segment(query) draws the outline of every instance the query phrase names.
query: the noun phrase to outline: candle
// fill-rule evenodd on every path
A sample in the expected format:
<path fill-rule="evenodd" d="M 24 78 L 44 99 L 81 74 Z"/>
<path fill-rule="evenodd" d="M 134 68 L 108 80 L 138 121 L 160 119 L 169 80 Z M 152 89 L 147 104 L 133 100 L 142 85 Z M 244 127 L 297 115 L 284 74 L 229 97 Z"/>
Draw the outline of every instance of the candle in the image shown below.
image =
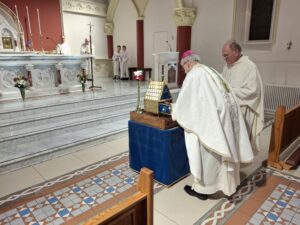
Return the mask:
<path fill-rule="evenodd" d="M 19 32 L 21 32 L 20 27 L 20 23 L 18 14 L 17 5 L 15 5 L 16 14 L 18 26 Z"/>
<path fill-rule="evenodd" d="M 37 9 L 37 14 L 38 24 L 40 37 L 42 34 L 41 29 L 40 18 L 39 13 L 39 9 Z"/>
<path fill-rule="evenodd" d="M 29 15 L 28 6 L 26 6 L 26 9 L 28 22 L 29 34 L 32 36 L 31 28 Z"/>

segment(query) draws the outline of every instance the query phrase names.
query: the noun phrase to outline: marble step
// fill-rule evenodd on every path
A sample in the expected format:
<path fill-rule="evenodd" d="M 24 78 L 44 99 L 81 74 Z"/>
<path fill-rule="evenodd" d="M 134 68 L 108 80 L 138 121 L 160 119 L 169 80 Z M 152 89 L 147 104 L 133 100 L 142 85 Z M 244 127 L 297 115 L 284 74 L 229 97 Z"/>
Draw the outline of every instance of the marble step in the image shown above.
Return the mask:
<path fill-rule="evenodd" d="M 0 148 L 0 173 L 14 170 L 31 165 L 67 154 L 101 143 L 103 143 L 118 137 L 121 137 L 127 134 L 129 114 L 127 114 L 128 118 L 116 121 L 112 123 L 107 123 L 94 127 L 87 127 L 78 131 L 61 133 L 62 134 L 57 134 L 50 137 L 44 137 L 37 140 L 22 144 L 18 144 L 7 148 Z"/>
<path fill-rule="evenodd" d="M 47 99 L 47 101 L 40 100 L 36 101 L 33 100 L 22 104 L 21 102 L 1 104 L 0 107 L 0 121 L 4 123 L 11 122 L 18 120 L 22 120 L 23 117 L 31 116 L 36 115 L 36 116 L 51 113 L 57 113 L 60 111 L 70 110 L 71 109 L 85 107 L 91 107 L 104 104 L 111 103 L 118 101 L 123 101 L 131 99 L 133 100 L 137 98 L 136 94 L 128 94 L 126 95 L 118 95 L 98 98 L 94 98 L 90 96 L 88 97 L 84 96 L 80 98 L 66 99 L 60 100 L 59 98 L 51 100 Z M 140 95 L 143 96 L 143 94 Z"/>
<path fill-rule="evenodd" d="M 70 133 L 90 127 L 96 127 L 103 124 L 109 124 L 114 123 L 119 120 L 129 118 L 129 112 L 134 108 L 126 108 L 121 110 L 117 113 L 108 113 L 102 116 L 93 116 L 76 119 L 73 120 L 61 121 L 55 123 L 47 124 L 35 127 L 32 127 L 17 131 L 13 132 L 7 132 L 5 137 L 2 136 L 0 140 L 0 148 L 12 148 L 16 145 L 29 143 L 35 141 L 48 137 L 50 140 L 53 136 L 65 133 Z"/>
<path fill-rule="evenodd" d="M 43 113 L 24 116 L 21 118 L 14 120 L 8 119 L 0 121 L 0 138 L 6 137 L 12 135 L 14 135 L 18 133 L 22 133 L 22 129 L 32 129 L 32 127 L 36 127 L 45 126 L 48 124 L 53 124 L 58 123 L 62 121 L 65 122 L 65 121 L 78 119 L 79 121 L 85 118 L 90 117 L 104 115 L 108 113 L 115 112 L 123 109 L 121 108 L 130 108 L 134 109 L 136 105 L 136 100 L 129 99 L 124 101 L 118 101 L 89 106 L 77 107 L 73 109 L 68 109 L 57 111 L 51 111 L 48 113 Z"/>

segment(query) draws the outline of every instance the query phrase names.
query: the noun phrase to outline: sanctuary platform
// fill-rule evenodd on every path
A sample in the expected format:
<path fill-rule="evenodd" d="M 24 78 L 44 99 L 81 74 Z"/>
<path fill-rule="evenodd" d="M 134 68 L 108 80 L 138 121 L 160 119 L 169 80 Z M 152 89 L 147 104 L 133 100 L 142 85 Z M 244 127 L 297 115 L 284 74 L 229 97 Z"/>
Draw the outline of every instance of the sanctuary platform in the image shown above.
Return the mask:
<path fill-rule="evenodd" d="M 36 97 L 26 97 L 25 102 L 22 101 L 20 96 L 12 100 L 0 100 L 0 173 L 12 170 L 30 165 L 76 151 L 99 143 L 108 141 L 120 136 L 126 135 L 128 130 L 128 121 L 130 118 L 130 112 L 135 109 L 137 101 L 137 85 L 136 81 L 128 81 L 114 80 L 108 77 L 95 79 L 95 85 L 102 85 L 101 89 L 87 89 L 84 94 L 80 89 L 68 94 L 47 95 Z M 148 85 L 148 82 L 141 82 L 141 97 L 142 99 Z M 171 91 L 174 98 L 178 93 L 179 89 L 175 89 Z M 90 82 L 86 85 L 90 87 Z"/>

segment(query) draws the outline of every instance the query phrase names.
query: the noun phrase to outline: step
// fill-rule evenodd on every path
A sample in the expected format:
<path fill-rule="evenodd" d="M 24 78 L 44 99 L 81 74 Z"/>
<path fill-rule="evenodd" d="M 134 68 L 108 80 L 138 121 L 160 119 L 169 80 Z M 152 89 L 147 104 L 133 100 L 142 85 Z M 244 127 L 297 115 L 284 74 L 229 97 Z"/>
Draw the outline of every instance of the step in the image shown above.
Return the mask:
<path fill-rule="evenodd" d="M 0 122 L 0 137 L 5 137 L 11 133 L 16 133 L 14 132 L 22 133 L 22 129 L 26 129 L 29 127 L 35 127 L 48 124 L 56 123 L 62 121 L 73 120 L 77 118 L 80 120 L 83 118 L 102 115 L 108 113 L 112 112 L 116 112 L 124 108 L 134 108 L 136 104 L 136 100 L 127 100 L 123 101 L 116 101 L 112 103 L 105 103 L 101 105 L 95 105 L 75 108 L 73 109 L 69 109 L 53 112 L 46 113 L 42 113 L 35 115 L 28 115 L 18 120 L 11 121 L 11 119 L 7 119 Z"/>
<path fill-rule="evenodd" d="M 117 95 L 104 98 L 80 98 L 75 101 L 73 100 L 71 101 L 67 99 L 63 101 L 59 101 L 59 99 L 53 100 L 52 102 L 47 101 L 46 103 L 42 101 L 32 102 L 26 102 L 23 104 L 2 104 L 0 108 L 0 120 L 2 124 L 2 121 L 8 122 L 18 120 L 24 117 L 42 114 L 47 114 L 52 112 L 56 113 L 60 111 L 68 110 L 76 108 L 92 106 L 115 102 L 116 101 L 123 101 L 131 99 L 136 99 L 137 98 L 136 94 L 129 94 L 127 95 L 117 96 Z"/>
<path fill-rule="evenodd" d="M 97 127 L 90 127 L 71 133 L 64 133 L 50 137 L 45 137 L 38 140 L 23 144 L 15 145 L 14 148 L 4 149 L 0 149 L 0 173 L 14 170 L 31 165 L 67 154 L 73 153 L 82 149 L 112 140 L 118 137 L 124 136 L 127 134 L 128 126 L 128 118 L 122 120 L 116 121 L 112 124 L 103 124 Z"/>
<path fill-rule="evenodd" d="M 106 115 L 98 117 L 93 116 L 89 118 L 90 117 L 84 118 L 81 122 L 77 119 L 70 121 L 63 122 L 63 121 L 52 124 L 40 125 L 42 126 L 24 129 L 19 132 L 12 132 L 10 136 L 8 132 L 6 137 L 1 136 L 0 144 L 0 148 L 8 148 L 20 144 L 25 144 L 29 142 L 42 139 L 45 137 L 51 137 L 58 134 L 75 132 L 75 131 L 83 129 L 87 127 L 94 127 L 98 126 L 102 124 L 111 123 L 128 117 L 129 112 L 134 109 L 123 109 L 119 113 L 111 114 L 107 113 Z"/>

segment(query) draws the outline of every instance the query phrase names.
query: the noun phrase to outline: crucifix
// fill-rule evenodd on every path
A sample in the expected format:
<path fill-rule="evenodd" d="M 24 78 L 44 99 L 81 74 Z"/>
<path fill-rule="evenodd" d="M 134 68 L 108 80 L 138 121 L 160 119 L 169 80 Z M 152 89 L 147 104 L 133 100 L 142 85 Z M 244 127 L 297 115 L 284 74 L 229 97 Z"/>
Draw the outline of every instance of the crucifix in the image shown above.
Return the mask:
<path fill-rule="evenodd" d="M 90 54 L 91 56 L 90 57 L 91 73 L 91 78 L 87 80 L 93 81 L 92 82 L 92 84 L 89 88 L 91 89 L 96 88 L 103 88 L 100 86 L 94 86 L 94 78 L 93 63 L 93 55 L 92 40 L 92 28 L 93 24 L 92 26 L 91 22 L 88 24 L 89 28 L 89 40 Z"/>

